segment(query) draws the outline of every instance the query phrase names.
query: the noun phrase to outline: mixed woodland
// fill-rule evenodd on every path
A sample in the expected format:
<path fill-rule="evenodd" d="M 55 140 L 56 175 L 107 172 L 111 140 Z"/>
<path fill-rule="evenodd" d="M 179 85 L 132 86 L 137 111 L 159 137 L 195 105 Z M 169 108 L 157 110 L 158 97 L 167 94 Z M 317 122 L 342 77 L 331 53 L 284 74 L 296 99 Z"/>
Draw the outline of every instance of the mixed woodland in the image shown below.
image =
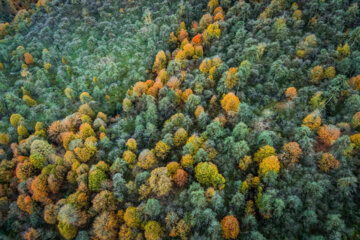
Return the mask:
<path fill-rule="evenodd" d="M 358 0 L 74 0 L 0 0 L 0 239 L 133 240 L 214 240 L 229 239 L 262 240 L 268 239 L 351 240 L 360 239 L 360 15 Z"/>

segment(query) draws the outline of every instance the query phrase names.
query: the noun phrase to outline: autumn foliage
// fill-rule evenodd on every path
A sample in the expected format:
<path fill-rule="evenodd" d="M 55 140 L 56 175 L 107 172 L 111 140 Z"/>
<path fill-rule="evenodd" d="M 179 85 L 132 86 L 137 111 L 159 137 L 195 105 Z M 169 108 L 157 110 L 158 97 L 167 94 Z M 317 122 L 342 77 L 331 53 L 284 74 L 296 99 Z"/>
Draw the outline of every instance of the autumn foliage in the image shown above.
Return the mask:
<path fill-rule="evenodd" d="M 224 217 L 221 221 L 222 234 L 223 238 L 228 239 L 236 239 L 240 231 L 239 224 L 238 220 L 233 216 L 231 215 Z"/>
<path fill-rule="evenodd" d="M 303 124 L 313 130 L 315 130 L 319 128 L 321 124 L 321 119 L 318 113 L 314 112 L 306 116 L 303 121 Z"/>
<path fill-rule="evenodd" d="M 337 169 L 339 165 L 339 161 L 335 159 L 335 157 L 330 153 L 324 153 L 321 158 L 319 162 L 318 161 L 318 166 L 320 170 L 324 172 L 328 172 L 332 169 Z"/>
<path fill-rule="evenodd" d="M 297 91 L 295 87 L 291 87 L 287 88 L 285 92 L 285 96 L 290 100 L 291 100 L 296 97 L 297 93 Z"/>
<path fill-rule="evenodd" d="M 324 125 L 323 126 L 319 128 L 318 132 L 319 140 L 326 145 L 329 146 L 340 137 L 340 130 L 334 126 Z"/>
<path fill-rule="evenodd" d="M 240 104 L 240 100 L 239 99 L 234 93 L 231 92 L 227 94 L 222 98 L 221 103 L 222 108 L 227 112 L 234 111 L 232 112 L 237 112 Z"/>
<path fill-rule="evenodd" d="M 264 158 L 259 165 L 259 169 L 258 174 L 259 172 L 259 176 L 263 177 L 270 171 L 272 171 L 276 173 L 279 173 L 280 167 L 280 163 L 277 157 L 275 156 L 271 156 Z"/>

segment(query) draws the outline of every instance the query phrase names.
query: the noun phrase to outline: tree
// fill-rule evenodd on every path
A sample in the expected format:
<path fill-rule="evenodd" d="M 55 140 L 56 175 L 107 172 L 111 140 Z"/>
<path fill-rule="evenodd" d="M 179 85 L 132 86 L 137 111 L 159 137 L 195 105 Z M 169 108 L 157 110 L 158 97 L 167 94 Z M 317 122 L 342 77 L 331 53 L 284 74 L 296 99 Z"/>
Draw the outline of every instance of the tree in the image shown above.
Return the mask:
<path fill-rule="evenodd" d="M 149 221 L 145 226 L 144 231 L 145 229 L 145 236 L 146 240 L 158 240 L 162 239 L 163 233 L 163 231 L 160 224 L 158 222 L 154 221 Z"/>
<path fill-rule="evenodd" d="M 142 168 L 145 169 L 150 169 L 156 161 L 156 160 L 154 152 L 147 149 L 145 149 L 141 151 L 139 155 L 137 165 Z"/>
<path fill-rule="evenodd" d="M 272 146 L 268 145 L 264 145 L 266 146 L 262 146 L 254 155 L 254 159 L 256 162 L 260 162 L 264 159 L 270 156 L 276 155 L 276 151 L 275 150 Z"/>
<path fill-rule="evenodd" d="M 36 154 L 31 154 L 29 159 L 32 165 L 37 168 L 40 169 L 41 169 L 46 165 L 47 161 L 43 155 L 38 153 L 34 153 Z"/>
<path fill-rule="evenodd" d="M 271 156 L 264 158 L 260 163 L 258 173 L 260 177 L 264 177 L 269 171 L 272 171 L 276 173 L 276 174 L 279 173 L 280 167 L 280 163 L 277 157 L 275 156 Z"/>
<path fill-rule="evenodd" d="M 320 127 L 321 123 L 321 119 L 318 112 L 313 112 L 306 116 L 303 121 L 303 125 L 307 126 L 308 127 L 313 130 L 316 130 Z"/>
<path fill-rule="evenodd" d="M 10 118 L 10 122 L 13 127 L 16 127 L 20 125 L 24 120 L 24 118 L 19 114 L 12 114 Z"/>
<path fill-rule="evenodd" d="M 26 52 L 24 55 L 24 60 L 27 65 L 30 65 L 34 63 L 34 61 L 33 57 L 30 53 Z"/>
<path fill-rule="evenodd" d="M 125 194 L 127 190 L 126 186 L 126 182 L 121 173 L 116 173 L 115 175 L 114 173 L 112 180 L 113 180 L 114 190 L 114 195 L 119 201 L 123 201 L 125 197 Z"/>
<path fill-rule="evenodd" d="M 332 145 L 333 142 L 337 140 L 340 136 L 340 130 L 334 126 L 324 125 L 318 129 L 318 135 L 321 142 L 328 146 Z"/>
<path fill-rule="evenodd" d="M 165 196 L 169 193 L 172 188 L 172 183 L 171 179 L 168 175 L 167 168 L 165 167 L 161 167 L 159 168 L 155 168 L 153 171 L 152 169 L 150 177 L 148 180 L 153 193 L 154 193 L 159 197 Z"/>
<path fill-rule="evenodd" d="M 23 194 L 19 195 L 16 202 L 18 207 L 23 211 L 29 213 L 27 214 L 32 214 L 33 210 L 33 202 L 30 196 L 28 195 Z"/>
<path fill-rule="evenodd" d="M 239 79 L 236 75 L 238 69 L 234 67 L 232 67 L 227 71 L 226 76 L 224 81 L 227 88 L 229 89 L 233 89 L 238 83 Z"/>
<path fill-rule="evenodd" d="M 222 234 L 223 238 L 228 239 L 236 239 L 240 231 L 238 220 L 233 216 L 231 215 L 227 216 L 225 216 L 221 221 Z"/>
<path fill-rule="evenodd" d="M 134 152 L 136 150 L 137 146 L 136 140 L 132 138 L 131 139 L 130 137 L 126 143 L 127 148 L 128 146 L 128 150 Z"/>
<path fill-rule="evenodd" d="M 311 70 L 310 75 L 311 80 L 309 80 L 313 83 L 318 84 L 324 79 L 324 74 L 323 67 L 318 65 L 319 66 L 316 66 Z"/>
<path fill-rule="evenodd" d="M 206 29 L 203 33 L 203 38 L 205 43 L 210 43 L 210 41 L 214 40 L 219 38 L 221 34 L 221 30 L 218 23 L 212 23 L 214 24 L 209 24 Z"/>
<path fill-rule="evenodd" d="M 48 136 L 50 140 L 55 141 L 59 143 L 62 141 L 62 137 L 61 133 L 62 133 L 66 131 L 66 127 L 63 125 L 61 121 L 55 121 L 49 126 L 48 131 Z"/>
<path fill-rule="evenodd" d="M 291 87 L 287 88 L 285 92 L 285 96 L 290 100 L 291 100 L 296 97 L 297 93 L 297 91 L 295 87 Z"/>
<path fill-rule="evenodd" d="M 16 177 L 21 181 L 23 181 L 27 179 L 35 174 L 35 169 L 34 165 L 27 160 L 23 161 L 25 162 L 19 162 L 17 165 L 15 173 L 16 173 Z"/>
<path fill-rule="evenodd" d="M 178 147 L 184 145 L 186 142 L 188 138 L 188 134 L 186 130 L 184 128 L 180 128 L 178 129 L 177 129 L 174 135 L 174 145 Z"/>
<path fill-rule="evenodd" d="M 335 159 L 335 157 L 330 153 L 324 153 L 322 156 L 322 157 L 318 163 L 318 166 L 321 171 L 328 172 L 332 169 L 337 169 L 339 165 L 339 161 Z"/>
<path fill-rule="evenodd" d="M 100 190 L 102 186 L 102 182 L 107 179 L 107 177 L 106 173 L 102 170 L 96 167 L 94 168 L 96 169 L 90 170 L 89 177 L 89 189 L 92 191 L 100 191 Z"/>
<path fill-rule="evenodd" d="M 136 163 L 136 154 L 129 150 L 125 151 L 124 151 L 123 155 L 123 159 L 129 164 L 131 165 Z"/>
<path fill-rule="evenodd" d="M 221 105 L 224 110 L 228 113 L 231 111 L 236 112 L 237 112 L 240 104 L 240 102 L 238 98 L 234 93 L 230 92 L 231 93 L 226 94 L 221 101 Z"/>
<path fill-rule="evenodd" d="M 164 51 L 159 51 L 156 56 L 155 59 L 154 63 L 153 68 L 152 67 L 153 72 L 157 72 L 157 73 L 162 69 L 166 67 L 167 59 Z"/>
<path fill-rule="evenodd" d="M 115 211 L 117 208 L 116 200 L 113 192 L 111 192 L 107 190 L 103 190 L 94 197 L 92 201 L 94 210 L 99 213 L 100 213 L 104 211 Z"/>
<path fill-rule="evenodd" d="M 169 145 L 168 145 L 164 142 L 163 141 L 159 141 L 158 143 L 157 141 L 155 148 L 154 147 L 154 152 L 157 158 L 158 157 L 160 159 L 165 159 L 166 156 L 170 150 L 171 149 Z"/>
<path fill-rule="evenodd" d="M 127 226 L 133 228 L 135 228 L 139 227 L 142 221 L 142 219 L 141 212 L 135 207 L 128 207 L 125 212 L 124 216 L 124 220 Z"/>
<path fill-rule="evenodd" d="M 205 185 L 206 186 L 210 186 L 219 187 L 220 189 L 224 187 L 225 181 L 224 177 L 220 174 L 219 175 L 217 167 L 215 164 L 207 162 L 200 162 L 195 168 L 195 176 L 198 182 Z"/>
<path fill-rule="evenodd" d="M 348 82 L 350 86 L 351 86 L 356 90 L 360 90 L 360 74 L 354 77 L 350 78 Z"/>
<path fill-rule="evenodd" d="M 356 129 L 360 127 L 360 112 L 358 112 L 354 114 L 352 118 L 352 125 L 354 129 Z"/>
<path fill-rule="evenodd" d="M 45 206 L 44 213 L 44 219 L 46 223 L 51 224 L 56 224 L 57 219 L 57 215 L 58 211 L 59 210 L 57 206 L 53 204 L 49 204 Z"/>
<path fill-rule="evenodd" d="M 182 155 L 181 164 L 184 168 L 191 168 L 193 167 L 194 161 L 193 156 L 190 154 L 187 154 L 183 156 Z"/>
<path fill-rule="evenodd" d="M 355 148 L 360 148 L 360 133 L 356 134 L 355 134 L 351 136 L 350 137 L 351 142 L 354 144 Z"/>
<path fill-rule="evenodd" d="M 159 216 L 160 212 L 161 214 L 161 209 L 162 207 L 159 201 L 156 199 L 150 198 L 152 199 L 148 199 L 146 205 L 145 209 L 145 213 L 153 219 L 154 219 Z"/>
<path fill-rule="evenodd" d="M 58 227 L 59 231 L 64 238 L 67 239 L 72 239 L 76 236 L 78 231 L 78 227 L 86 222 L 86 216 L 81 212 L 73 206 L 70 204 L 66 204 L 60 208 L 57 218 L 59 221 Z"/>
<path fill-rule="evenodd" d="M 181 168 L 180 164 L 177 162 L 173 161 L 173 162 L 168 163 L 166 167 L 168 172 L 170 176 L 174 176 L 174 174 L 175 174 L 177 170 Z"/>
<path fill-rule="evenodd" d="M 79 128 L 78 136 L 79 136 L 84 140 L 89 137 L 93 136 L 97 136 L 96 135 L 90 124 L 86 123 L 84 123 L 80 125 L 80 130 Z"/>
<path fill-rule="evenodd" d="M 174 181 L 177 185 L 181 187 L 186 185 L 188 180 L 188 173 L 182 169 L 177 169 L 173 177 Z"/>
<path fill-rule="evenodd" d="M 296 142 L 290 142 L 283 145 L 283 150 L 284 152 L 282 156 L 281 154 L 281 162 L 285 167 L 289 167 L 293 166 L 298 162 L 301 155 L 302 155 L 302 151 L 298 143 Z"/>
<path fill-rule="evenodd" d="M 93 227 L 92 232 L 95 238 L 101 240 L 110 240 L 115 239 L 117 238 L 118 220 L 117 215 L 113 212 L 103 211 L 100 215 L 96 217 L 93 223 Z"/>
<path fill-rule="evenodd" d="M 33 194 L 32 196 L 33 200 L 46 203 L 49 201 L 48 196 L 48 195 L 47 176 L 42 174 L 41 174 L 34 179 L 31 184 L 31 190 Z"/>

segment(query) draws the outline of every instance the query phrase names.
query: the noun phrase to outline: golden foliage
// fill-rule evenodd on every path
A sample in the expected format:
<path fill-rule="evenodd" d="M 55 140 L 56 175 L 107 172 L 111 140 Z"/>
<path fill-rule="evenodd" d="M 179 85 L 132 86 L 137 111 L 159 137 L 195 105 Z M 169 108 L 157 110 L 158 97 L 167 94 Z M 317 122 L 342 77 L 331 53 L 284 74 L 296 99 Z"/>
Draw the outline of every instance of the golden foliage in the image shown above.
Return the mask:
<path fill-rule="evenodd" d="M 220 103 L 221 103 L 222 108 L 228 113 L 231 111 L 236 112 L 238 112 L 239 104 L 240 106 L 240 102 L 239 98 L 233 93 L 231 92 L 227 94 L 223 97 L 223 98 Z"/>
<path fill-rule="evenodd" d="M 313 112 L 311 113 L 305 117 L 303 121 L 303 125 L 307 126 L 308 127 L 313 130 L 317 130 L 320 127 L 321 123 L 321 119 L 318 112 Z"/>
<path fill-rule="evenodd" d="M 82 139 L 85 140 L 86 138 L 94 136 L 95 137 L 96 135 L 90 124 L 86 123 L 84 123 L 80 125 L 80 127 L 79 131 L 77 135 Z"/>
<path fill-rule="evenodd" d="M 166 55 L 164 51 L 159 51 L 156 56 L 155 59 L 155 61 L 152 69 L 153 71 L 154 72 L 159 73 L 160 70 L 166 67 L 167 60 Z"/>
<path fill-rule="evenodd" d="M 181 168 L 181 167 L 178 162 L 172 162 L 168 163 L 166 167 L 168 172 L 170 176 L 173 176 L 177 170 Z"/>
<path fill-rule="evenodd" d="M 264 177 L 265 176 L 267 172 L 272 171 L 279 173 L 280 167 L 280 163 L 277 157 L 275 156 L 271 156 L 264 158 L 261 162 L 259 166 L 259 170 L 258 172 L 260 177 Z"/>
<path fill-rule="evenodd" d="M 321 171 L 328 172 L 332 169 L 337 169 L 339 165 L 339 161 L 335 159 L 335 157 L 330 153 L 324 153 L 322 156 L 322 157 L 318 163 L 318 166 Z"/>
<path fill-rule="evenodd" d="M 156 161 L 155 155 L 154 152 L 147 149 L 144 149 L 139 155 L 137 165 L 142 168 L 145 169 L 150 169 Z"/>
<path fill-rule="evenodd" d="M 312 83 L 319 84 L 324 78 L 325 77 L 323 67 L 318 65 L 319 66 L 316 66 L 312 69 L 310 74 L 311 76 L 310 75 L 310 80 Z"/>
<path fill-rule="evenodd" d="M 78 112 L 82 114 L 87 115 L 91 118 L 94 118 L 95 117 L 95 113 L 94 112 L 91 108 L 86 102 L 85 104 L 83 104 L 79 107 Z"/>
<path fill-rule="evenodd" d="M 38 103 L 32 98 L 30 97 L 32 96 L 27 95 L 23 95 L 22 99 L 27 105 L 31 107 L 36 105 Z"/>
<path fill-rule="evenodd" d="M 246 155 L 244 158 L 240 159 L 239 163 L 239 167 L 242 171 L 246 171 L 248 169 L 252 162 L 251 156 Z"/>
<path fill-rule="evenodd" d="M 10 139 L 8 134 L 2 133 L 0 133 L 0 144 L 2 144 L 6 145 L 10 143 Z"/>
<path fill-rule="evenodd" d="M 32 198 L 28 195 L 24 194 L 22 194 L 18 196 L 17 201 L 17 206 L 23 211 L 29 213 L 27 214 L 32 214 L 33 208 L 33 202 Z"/>
<path fill-rule="evenodd" d="M 346 56 L 350 55 L 351 51 L 350 53 L 350 47 L 348 43 L 344 44 L 346 45 L 340 44 L 337 48 L 337 52 L 340 53 L 342 57 L 346 57 Z"/>
<path fill-rule="evenodd" d="M 353 143 L 356 148 L 360 148 L 360 133 L 356 133 L 358 134 L 355 134 L 351 136 L 350 137 L 350 141 Z"/>
<path fill-rule="evenodd" d="M 149 177 L 148 181 L 153 193 L 160 197 L 168 195 L 172 188 L 172 183 L 171 179 L 168 174 L 167 169 L 166 167 L 162 167 L 152 170 L 151 172 L 150 179 Z"/>
<path fill-rule="evenodd" d="M 187 154 L 183 156 L 182 155 L 181 164 L 184 168 L 188 168 L 188 169 L 193 167 L 194 161 L 192 155 L 188 154 Z"/>
<path fill-rule="evenodd" d="M 167 155 L 171 148 L 169 145 L 162 141 L 158 141 L 160 142 L 157 142 L 155 148 L 154 147 L 154 152 L 157 158 L 158 157 L 160 159 L 165 159 L 166 155 Z"/>
<path fill-rule="evenodd" d="M 126 142 L 126 146 L 129 148 L 127 149 L 134 152 L 136 150 L 137 146 L 136 140 L 132 138 L 131 138 Z"/>
<path fill-rule="evenodd" d="M 336 74 L 336 71 L 334 67 L 333 66 L 329 66 L 331 67 L 326 68 L 325 73 L 324 73 L 326 78 L 331 79 L 335 78 Z"/>
<path fill-rule="evenodd" d="M 235 87 L 238 83 L 239 79 L 236 75 L 236 74 L 238 70 L 238 68 L 234 67 L 231 68 L 227 71 L 225 80 L 225 84 L 228 89 L 231 89 Z"/>
<path fill-rule="evenodd" d="M 188 138 L 188 134 L 186 130 L 183 128 L 179 128 L 174 134 L 174 145 L 178 147 L 184 145 L 186 142 Z"/>
<path fill-rule="evenodd" d="M 276 155 L 276 151 L 275 150 L 272 146 L 268 145 L 264 145 L 266 146 L 262 146 L 254 155 L 254 159 L 256 162 L 260 162 L 265 158 Z"/>
<path fill-rule="evenodd" d="M 158 240 L 162 239 L 163 233 L 163 231 L 160 224 L 158 222 L 154 221 L 148 221 L 144 228 L 145 232 L 145 236 L 146 240 Z"/>
<path fill-rule="evenodd" d="M 132 207 L 132 206 L 126 209 L 124 216 L 124 220 L 127 226 L 132 228 L 136 228 L 140 226 L 142 220 L 141 219 L 141 213 L 136 207 Z"/>
<path fill-rule="evenodd" d="M 200 104 L 195 110 L 194 114 L 197 119 L 199 118 L 202 113 L 204 113 L 204 109 Z"/>
<path fill-rule="evenodd" d="M 24 118 L 19 114 L 12 114 L 10 118 L 10 122 L 13 127 L 16 127 L 20 125 L 24 120 Z"/>
<path fill-rule="evenodd" d="M 123 159 L 129 164 L 134 164 L 136 160 L 136 154 L 129 150 L 125 151 L 124 151 L 123 155 Z"/>
<path fill-rule="evenodd" d="M 219 189 L 222 189 L 225 185 L 225 181 L 224 177 L 220 174 L 219 175 L 217 167 L 215 164 L 208 162 L 201 162 L 200 164 L 199 162 L 195 168 L 195 176 L 198 182 L 207 186 L 219 187 Z"/>

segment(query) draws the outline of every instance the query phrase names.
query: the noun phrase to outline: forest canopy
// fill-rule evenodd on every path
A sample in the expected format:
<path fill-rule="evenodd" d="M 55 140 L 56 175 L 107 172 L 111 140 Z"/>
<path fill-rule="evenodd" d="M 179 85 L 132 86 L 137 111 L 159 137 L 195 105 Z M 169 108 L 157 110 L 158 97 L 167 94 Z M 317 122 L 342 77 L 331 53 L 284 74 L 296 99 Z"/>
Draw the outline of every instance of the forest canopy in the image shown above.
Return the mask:
<path fill-rule="evenodd" d="M 261 240 L 266 239 L 354 240 L 360 238 L 360 58 L 360 2 L 356 0 L 133 0 L 124 1 L 109 0 L 0 0 L 0 239 L 45 239 L 106 240 L 110 239 L 147 240 L 172 239 L 176 240 L 235 239 Z"/>

